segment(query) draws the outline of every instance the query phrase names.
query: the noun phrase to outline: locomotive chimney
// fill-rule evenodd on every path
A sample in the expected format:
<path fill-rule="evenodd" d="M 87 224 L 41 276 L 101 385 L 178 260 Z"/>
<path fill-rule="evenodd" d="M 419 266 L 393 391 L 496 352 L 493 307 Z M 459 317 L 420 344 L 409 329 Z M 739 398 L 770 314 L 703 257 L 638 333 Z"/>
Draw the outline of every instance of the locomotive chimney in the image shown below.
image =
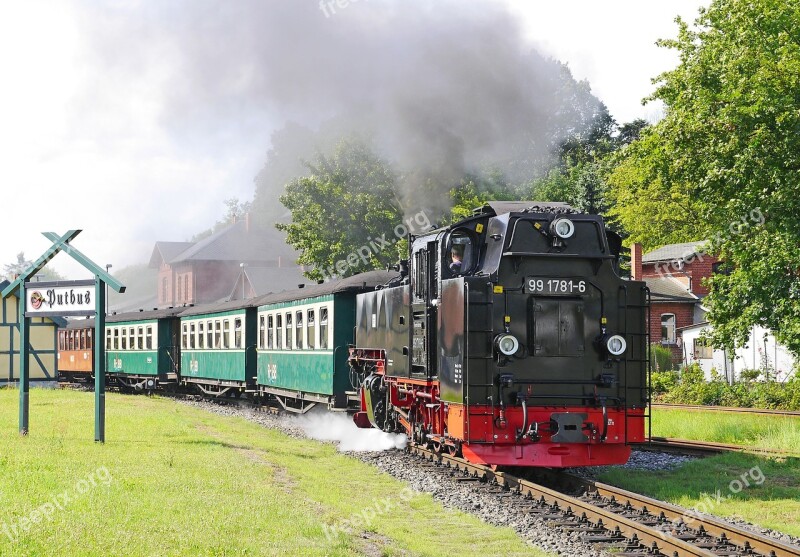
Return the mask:
<path fill-rule="evenodd" d="M 642 280 L 642 247 L 640 243 L 635 243 L 631 245 L 631 280 Z"/>

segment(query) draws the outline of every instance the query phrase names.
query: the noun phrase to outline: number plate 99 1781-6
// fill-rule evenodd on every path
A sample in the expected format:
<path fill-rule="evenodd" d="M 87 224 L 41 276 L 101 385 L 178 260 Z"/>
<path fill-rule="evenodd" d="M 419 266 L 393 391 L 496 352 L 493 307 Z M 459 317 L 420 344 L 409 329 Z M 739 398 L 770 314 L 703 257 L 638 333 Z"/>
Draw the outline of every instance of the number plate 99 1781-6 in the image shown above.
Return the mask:
<path fill-rule="evenodd" d="M 586 294 L 587 285 L 585 280 L 565 278 L 526 277 L 524 292 L 539 295 L 561 295 L 566 296 Z"/>

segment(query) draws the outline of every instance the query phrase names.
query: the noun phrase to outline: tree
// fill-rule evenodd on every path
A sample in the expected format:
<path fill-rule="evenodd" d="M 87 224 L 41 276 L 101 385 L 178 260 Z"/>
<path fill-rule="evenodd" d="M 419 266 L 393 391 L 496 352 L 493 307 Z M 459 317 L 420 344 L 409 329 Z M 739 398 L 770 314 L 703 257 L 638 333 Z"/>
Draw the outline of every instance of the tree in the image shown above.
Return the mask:
<path fill-rule="evenodd" d="M 24 252 L 17 253 L 17 261 L 3 266 L 3 278 L 10 281 L 14 280 L 31 266 L 33 262 L 25 258 Z M 39 271 L 36 276 L 38 280 L 51 281 L 63 280 L 66 278 L 53 269 L 46 266 Z"/>
<path fill-rule="evenodd" d="M 796 24 L 800 16 L 797 2 L 714 0 L 708 9 L 702 9 L 693 27 L 678 19 L 678 38 L 659 42 L 680 54 L 680 65 L 656 78 L 657 88 L 651 98 L 664 101 L 665 118 L 644 132 L 641 138 L 631 144 L 612 176 L 618 216 L 634 238 L 650 245 L 679 236 L 683 239 L 711 239 L 713 251 L 728 263 L 732 272 L 713 276 L 708 304 L 714 328 L 713 339 L 716 345 L 730 347 L 744 342 L 753 324 L 769 327 L 795 354 L 800 354 L 800 197 L 797 185 L 800 181 L 800 42 Z M 647 217 L 659 215 L 653 225 Z"/>
<path fill-rule="evenodd" d="M 291 211 L 292 223 L 275 225 L 287 234 L 287 242 L 301 252 L 298 263 L 312 267 L 304 274 L 311 279 L 317 280 L 338 276 L 349 276 L 356 273 L 383 267 L 398 260 L 398 236 L 396 227 L 403 224 L 403 213 L 396 191 L 396 176 L 387 162 L 379 157 L 361 142 L 341 141 L 330 158 L 319 153 L 314 162 L 307 164 L 309 175 L 290 181 L 279 201 Z"/>

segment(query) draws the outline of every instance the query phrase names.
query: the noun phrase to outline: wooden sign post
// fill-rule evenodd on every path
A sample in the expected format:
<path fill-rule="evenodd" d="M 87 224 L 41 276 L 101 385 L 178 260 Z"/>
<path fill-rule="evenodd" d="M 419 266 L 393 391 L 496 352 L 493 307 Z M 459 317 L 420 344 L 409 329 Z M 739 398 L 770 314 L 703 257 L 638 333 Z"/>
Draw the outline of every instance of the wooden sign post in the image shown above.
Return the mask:
<path fill-rule="evenodd" d="M 82 230 L 71 230 L 62 236 L 49 231 L 42 234 L 53 242 L 52 246 L 23 273 L 1 292 L 3 299 L 17 291 L 20 329 L 20 395 L 19 428 L 20 434 L 27 435 L 29 431 L 29 318 L 34 317 L 67 316 L 95 316 L 94 348 L 95 352 L 95 442 L 105 442 L 105 345 L 104 341 L 106 284 L 121 294 L 125 291 L 125 287 L 69 243 Z M 30 283 L 29 279 L 34 276 L 62 250 L 95 275 L 93 280 Z"/>

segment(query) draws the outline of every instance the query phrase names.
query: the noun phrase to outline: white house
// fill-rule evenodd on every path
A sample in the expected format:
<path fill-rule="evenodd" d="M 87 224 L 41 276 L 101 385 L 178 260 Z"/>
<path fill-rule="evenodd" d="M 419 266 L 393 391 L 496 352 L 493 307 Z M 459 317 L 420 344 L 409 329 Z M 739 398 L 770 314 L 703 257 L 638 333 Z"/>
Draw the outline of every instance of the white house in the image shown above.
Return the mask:
<path fill-rule="evenodd" d="M 701 339 L 702 333 L 712 327 L 707 321 L 681 328 L 681 347 L 684 363 L 699 363 L 705 374 L 706 379 L 710 379 L 712 368 L 729 381 L 739 380 L 742 370 L 768 370 L 771 378 L 780 381 L 785 381 L 792 375 L 796 361 L 787 348 L 776 342 L 775 338 L 769 330 L 758 326 L 752 328 L 750 336 L 744 346 L 738 348 L 732 353 L 706 345 Z"/>

